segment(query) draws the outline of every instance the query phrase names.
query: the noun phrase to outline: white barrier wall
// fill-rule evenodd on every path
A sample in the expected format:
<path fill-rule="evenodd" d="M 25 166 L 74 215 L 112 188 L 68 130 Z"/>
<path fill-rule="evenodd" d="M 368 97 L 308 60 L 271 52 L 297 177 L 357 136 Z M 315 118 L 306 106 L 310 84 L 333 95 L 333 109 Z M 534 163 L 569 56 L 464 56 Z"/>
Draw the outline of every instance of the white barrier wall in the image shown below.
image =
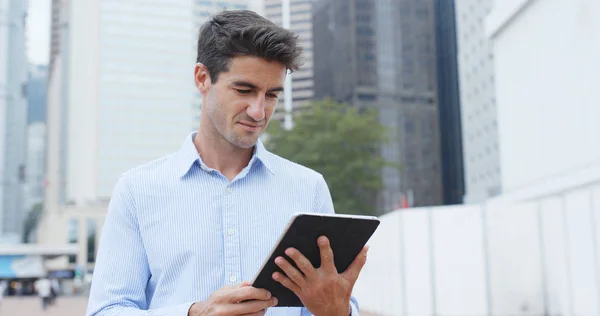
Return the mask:
<path fill-rule="evenodd" d="M 382 216 L 380 228 L 371 239 L 368 261 L 355 287 L 355 294 L 363 310 L 383 315 L 451 315 L 455 316 L 498 315 L 564 315 L 583 316 L 600 314 L 600 184 L 525 202 L 510 204 L 490 202 L 484 205 L 476 205 L 400 210 Z"/>

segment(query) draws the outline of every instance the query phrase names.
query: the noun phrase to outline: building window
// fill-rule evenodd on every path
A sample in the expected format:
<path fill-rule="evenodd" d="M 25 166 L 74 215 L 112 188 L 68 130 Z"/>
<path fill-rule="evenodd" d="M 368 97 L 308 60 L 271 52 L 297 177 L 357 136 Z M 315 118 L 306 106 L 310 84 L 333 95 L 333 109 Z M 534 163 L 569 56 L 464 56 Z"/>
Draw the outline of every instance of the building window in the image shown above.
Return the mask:
<path fill-rule="evenodd" d="M 281 7 L 281 2 L 276 2 L 278 3 L 274 3 L 266 4 L 265 7 L 266 9 L 277 8 Z"/>

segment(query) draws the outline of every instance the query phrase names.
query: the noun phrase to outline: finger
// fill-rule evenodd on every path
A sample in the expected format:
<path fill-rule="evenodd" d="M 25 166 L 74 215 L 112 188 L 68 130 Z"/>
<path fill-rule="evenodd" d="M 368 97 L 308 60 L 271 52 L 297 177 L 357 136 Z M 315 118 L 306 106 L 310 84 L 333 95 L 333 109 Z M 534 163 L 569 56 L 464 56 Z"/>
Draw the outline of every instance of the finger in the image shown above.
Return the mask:
<path fill-rule="evenodd" d="M 304 288 L 306 284 L 304 277 L 301 272 L 290 264 L 287 260 L 282 257 L 277 257 L 275 261 L 276 264 L 282 269 L 286 276 L 299 286 L 300 288 Z"/>
<path fill-rule="evenodd" d="M 265 301 L 271 299 L 271 293 L 264 289 L 260 289 L 250 286 L 245 286 L 234 289 L 229 292 L 229 298 L 227 301 L 231 303 L 236 303 L 249 300 L 258 300 Z"/>
<path fill-rule="evenodd" d="M 359 276 L 360 272 L 366 263 L 367 258 L 367 254 L 369 247 L 366 245 L 353 261 L 347 269 L 342 275 L 345 278 L 353 285 L 354 285 Z"/>
<path fill-rule="evenodd" d="M 274 272 L 272 276 L 274 280 L 278 282 L 293 292 L 294 292 L 298 297 L 301 291 L 301 290 L 299 286 L 287 277 L 282 274 L 278 272 Z"/>
<path fill-rule="evenodd" d="M 222 314 L 229 315 L 241 315 L 248 314 L 259 313 L 266 310 L 266 309 L 277 305 L 278 300 L 274 297 L 266 301 L 260 300 L 254 300 L 236 304 L 227 305 Z"/>
<path fill-rule="evenodd" d="M 285 252 L 296 264 L 302 273 L 309 279 L 314 278 L 316 274 L 316 270 L 310 261 L 298 250 L 293 248 L 288 248 Z"/>
<path fill-rule="evenodd" d="M 328 272 L 333 272 L 337 273 L 337 270 L 335 266 L 333 250 L 331 249 L 329 240 L 326 236 L 321 236 L 318 240 L 318 244 L 320 249 L 321 263 L 321 268 Z"/>

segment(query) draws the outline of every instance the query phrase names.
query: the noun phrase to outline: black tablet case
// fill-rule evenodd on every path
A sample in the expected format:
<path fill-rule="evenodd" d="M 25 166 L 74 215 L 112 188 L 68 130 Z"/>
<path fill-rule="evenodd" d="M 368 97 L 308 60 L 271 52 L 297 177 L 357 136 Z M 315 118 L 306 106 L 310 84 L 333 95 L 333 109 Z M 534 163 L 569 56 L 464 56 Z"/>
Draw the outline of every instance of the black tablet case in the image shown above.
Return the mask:
<path fill-rule="evenodd" d="M 317 238 L 323 235 L 328 236 L 334 255 L 334 261 L 339 274 L 344 272 L 360 252 L 380 223 L 379 219 L 360 219 L 340 217 L 328 217 L 317 214 L 301 214 L 295 220 L 261 271 L 252 285 L 253 287 L 267 289 L 272 295 L 278 299 L 278 306 L 293 307 L 302 307 L 303 305 L 299 298 L 290 290 L 286 288 L 272 278 L 272 274 L 276 271 L 284 273 L 274 262 L 278 256 L 282 256 L 297 268 L 294 262 L 284 252 L 288 247 L 293 247 L 299 250 L 317 269 L 320 265 L 320 250 L 317 243 Z"/>

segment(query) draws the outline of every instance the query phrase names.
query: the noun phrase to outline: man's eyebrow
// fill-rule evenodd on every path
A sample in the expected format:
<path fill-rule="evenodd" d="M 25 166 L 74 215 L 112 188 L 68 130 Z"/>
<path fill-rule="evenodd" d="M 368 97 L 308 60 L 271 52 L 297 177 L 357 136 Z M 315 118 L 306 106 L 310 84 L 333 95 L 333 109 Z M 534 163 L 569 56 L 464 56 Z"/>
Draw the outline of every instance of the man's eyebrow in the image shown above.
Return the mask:
<path fill-rule="evenodd" d="M 232 85 L 240 87 L 246 87 L 251 89 L 255 89 L 259 88 L 255 85 L 249 82 L 243 81 L 234 81 L 233 80 Z M 284 88 L 282 87 L 277 87 L 269 90 L 268 92 L 280 92 L 284 90 Z"/>
<path fill-rule="evenodd" d="M 257 86 L 249 82 L 243 81 L 234 81 L 233 80 L 232 85 L 236 86 L 240 86 L 245 87 L 252 89 L 256 89 L 257 87 Z"/>

